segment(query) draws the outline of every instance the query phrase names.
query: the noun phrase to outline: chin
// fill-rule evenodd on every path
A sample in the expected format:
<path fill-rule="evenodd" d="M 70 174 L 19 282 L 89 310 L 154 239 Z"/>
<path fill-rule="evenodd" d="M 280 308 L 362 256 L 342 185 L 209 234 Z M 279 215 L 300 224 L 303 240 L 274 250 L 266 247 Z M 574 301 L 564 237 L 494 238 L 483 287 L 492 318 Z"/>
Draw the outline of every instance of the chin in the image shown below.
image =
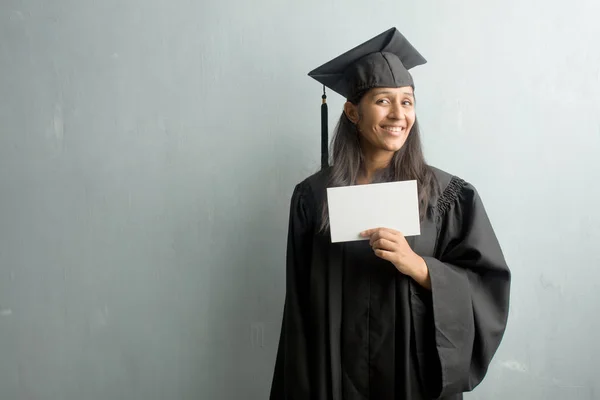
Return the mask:
<path fill-rule="evenodd" d="M 393 152 L 396 152 L 400 150 L 404 146 L 405 142 L 405 140 L 401 140 L 403 141 L 399 141 L 390 143 L 386 143 L 385 148 L 385 150 Z"/>

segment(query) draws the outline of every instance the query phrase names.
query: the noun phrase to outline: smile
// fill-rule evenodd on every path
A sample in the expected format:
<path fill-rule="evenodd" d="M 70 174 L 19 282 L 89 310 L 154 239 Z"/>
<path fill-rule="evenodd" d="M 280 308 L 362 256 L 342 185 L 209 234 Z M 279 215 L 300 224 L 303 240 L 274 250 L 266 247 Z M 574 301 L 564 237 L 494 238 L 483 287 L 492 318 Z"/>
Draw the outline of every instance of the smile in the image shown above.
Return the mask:
<path fill-rule="evenodd" d="M 404 127 L 396 126 L 383 126 L 382 128 L 386 131 L 392 134 L 398 134 L 404 132 L 405 128 Z"/>

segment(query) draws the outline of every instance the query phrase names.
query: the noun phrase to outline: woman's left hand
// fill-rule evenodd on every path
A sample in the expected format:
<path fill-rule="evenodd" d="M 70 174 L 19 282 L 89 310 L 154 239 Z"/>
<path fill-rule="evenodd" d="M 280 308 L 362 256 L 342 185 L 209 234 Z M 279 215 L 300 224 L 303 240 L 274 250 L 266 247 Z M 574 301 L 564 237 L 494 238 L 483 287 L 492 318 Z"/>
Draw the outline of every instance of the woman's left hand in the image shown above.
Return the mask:
<path fill-rule="evenodd" d="M 375 228 L 362 232 L 361 236 L 370 238 L 370 246 L 373 248 L 375 255 L 392 263 L 399 272 L 409 276 L 423 286 L 429 288 L 430 286 L 428 269 L 424 259 L 413 251 L 402 233 L 392 229 L 386 228 Z"/>

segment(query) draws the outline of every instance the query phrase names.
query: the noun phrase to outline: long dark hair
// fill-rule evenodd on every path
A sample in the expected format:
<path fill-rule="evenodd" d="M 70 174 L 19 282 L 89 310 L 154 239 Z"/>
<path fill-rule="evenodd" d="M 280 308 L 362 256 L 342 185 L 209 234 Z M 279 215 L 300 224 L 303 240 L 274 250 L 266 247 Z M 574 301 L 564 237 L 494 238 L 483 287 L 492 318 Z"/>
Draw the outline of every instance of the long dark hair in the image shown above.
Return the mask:
<path fill-rule="evenodd" d="M 387 168 L 380 170 L 374 178 L 373 182 L 384 182 L 408 180 L 417 180 L 420 217 L 421 221 L 426 217 L 431 200 L 436 193 L 437 186 L 435 176 L 432 170 L 426 162 L 423 154 L 418 120 L 416 119 L 402 148 L 395 153 Z M 334 132 L 331 147 L 332 166 L 330 166 L 328 187 L 334 187 L 355 185 L 361 171 L 364 166 L 364 158 L 359 139 L 358 127 L 342 112 Z M 321 231 L 326 230 L 329 226 L 327 199 L 325 195 L 322 210 L 322 218 Z M 357 106 L 365 92 L 350 101 Z"/>

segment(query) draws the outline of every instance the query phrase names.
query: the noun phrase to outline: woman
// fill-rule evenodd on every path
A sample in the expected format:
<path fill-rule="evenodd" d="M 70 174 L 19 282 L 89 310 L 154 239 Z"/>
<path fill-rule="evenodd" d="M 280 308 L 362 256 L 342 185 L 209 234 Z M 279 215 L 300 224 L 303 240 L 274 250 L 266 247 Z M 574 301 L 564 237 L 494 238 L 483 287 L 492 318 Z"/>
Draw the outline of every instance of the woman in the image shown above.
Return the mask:
<path fill-rule="evenodd" d="M 282 328 L 270 400 L 441 399 L 462 399 L 462 393 L 471 390 L 481 382 L 504 334 L 509 306 L 510 272 L 476 189 L 464 180 L 427 165 L 422 154 L 415 110 L 414 84 L 408 69 L 426 62 L 396 29 L 392 28 L 316 69 L 309 74 L 347 99 L 332 145 L 332 164 L 297 185 L 292 196 L 288 236 L 286 294 Z M 330 243 L 326 187 L 415 179 L 418 183 L 422 235 L 406 238 L 399 232 L 379 226 L 363 233 L 363 242 Z"/>

